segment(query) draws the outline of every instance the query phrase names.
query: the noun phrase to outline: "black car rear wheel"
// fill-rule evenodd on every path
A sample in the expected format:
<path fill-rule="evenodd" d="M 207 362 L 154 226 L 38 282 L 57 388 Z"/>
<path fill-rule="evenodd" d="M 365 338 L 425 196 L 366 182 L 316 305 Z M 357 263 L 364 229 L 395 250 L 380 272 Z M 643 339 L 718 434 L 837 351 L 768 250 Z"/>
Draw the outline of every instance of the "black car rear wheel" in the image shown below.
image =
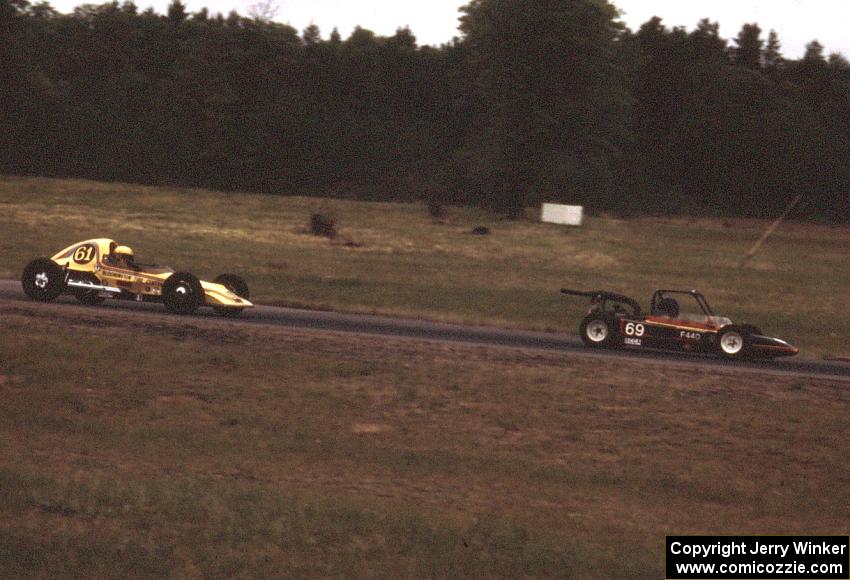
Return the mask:
<path fill-rule="evenodd" d="M 64 270 L 49 258 L 43 257 L 31 261 L 25 268 L 21 277 L 21 281 L 24 292 L 30 298 L 37 301 L 46 302 L 54 300 L 65 290 Z"/>
<path fill-rule="evenodd" d="M 162 289 L 162 301 L 169 312 L 176 314 L 191 314 L 199 307 L 204 304 L 204 291 L 199 279 L 191 273 L 178 272 L 171 275 L 164 283 Z"/>
<path fill-rule="evenodd" d="M 596 348 L 600 348 L 611 347 L 614 343 L 617 330 L 617 324 L 616 320 L 612 315 L 605 313 L 591 313 L 582 320 L 579 329 L 580 336 L 585 345 Z"/>

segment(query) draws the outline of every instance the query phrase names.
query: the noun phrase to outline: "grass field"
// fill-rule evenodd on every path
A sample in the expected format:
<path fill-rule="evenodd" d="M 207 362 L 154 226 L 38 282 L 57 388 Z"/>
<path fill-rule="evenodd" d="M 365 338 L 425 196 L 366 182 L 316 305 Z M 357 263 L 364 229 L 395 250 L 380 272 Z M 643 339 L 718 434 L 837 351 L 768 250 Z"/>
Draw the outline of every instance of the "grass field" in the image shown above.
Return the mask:
<path fill-rule="evenodd" d="M 785 223 L 746 269 L 736 267 L 739 260 L 768 224 L 760 221 L 590 217 L 581 229 L 539 224 L 532 220 L 500 221 L 495 216 L 473 209 L 451 209 L 446 223 L 433 223 L 423 205 L 367 203 L 167 189 L 97 182 L 0 177 L 0 277 L 18 277 L 27 261 L 88 237 L 111 237 L 134 247 L 142 260 L 156 261 L 209 278 L 228 270 L 245 275 L 257 302 L 356 312 L 370 312 L 511 327 L 575 332 L 586 303 L 560 297 L 558 288 L 610 289 L 632 295 L 645 304 L 656 287 L 697 288 L 707 294 L 715 309 L 741 322 L 751 322 L 802 347 L 802 356 L 848 355 L 847 336 L 850 331 L 850 227 Z M 316 210 L 336 214 L 340 236 L 335 242 L 307 234 L 309 215 Z M 491 236 L 470 235 L 471 228 L 481 225 L 491 228 Z"/>
<path fill-rule="evenodd" d="M 664 366 L 643 360 L 601 366 L 596 359 L 505 349 L 326 334 L 155 314 L 117 319 L 113 310 L 0 302 L 2 339 L 0 354 L 0 577 L 322 577 L 463 577 L 659 578 L 666 534 L 846 534 L 850 480 L 846 441 L 850 426 L 848 383 Z"/>

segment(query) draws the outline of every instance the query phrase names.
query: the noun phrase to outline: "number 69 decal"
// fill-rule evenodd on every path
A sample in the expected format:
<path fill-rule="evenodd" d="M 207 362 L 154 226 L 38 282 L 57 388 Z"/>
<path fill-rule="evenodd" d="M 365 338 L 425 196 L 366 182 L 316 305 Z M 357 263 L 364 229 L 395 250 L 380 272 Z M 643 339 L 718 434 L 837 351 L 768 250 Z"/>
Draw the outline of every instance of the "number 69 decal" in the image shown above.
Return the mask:
<path fill-rule="evenodd" d="M 635 336 L 639 337 L 643 336 L 645 332 L 645 328 L 643 324 L 635 323 L 627 323 L 624 330 L 626 335 L 631 336 Z"/>

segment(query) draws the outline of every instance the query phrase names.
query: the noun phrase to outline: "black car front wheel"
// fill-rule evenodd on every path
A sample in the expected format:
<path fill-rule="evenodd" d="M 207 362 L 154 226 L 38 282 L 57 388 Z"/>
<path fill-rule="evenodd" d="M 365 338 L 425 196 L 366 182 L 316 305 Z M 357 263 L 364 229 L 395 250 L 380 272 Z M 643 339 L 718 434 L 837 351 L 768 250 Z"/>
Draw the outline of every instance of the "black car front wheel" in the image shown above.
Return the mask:
<path fill-rule="evenodd" d="M 717 344 L 718 352 L 722 357 L 731 360 L 737 360 L 745 358 L 750 355 L 749 334 L 742 328 L 735 326 L 730 326 L 720 331 L 718 337 Z"/>
<path fill-rule="evenodd" d="M 49 258 L 43 257 L 31 261 L 25 268 L 21 277 L 21 281 L 24 292 L 31 299 L 43 302 L 51 301 L 58 297 L 65 290 L 65 275 L 62 268 Z"/>

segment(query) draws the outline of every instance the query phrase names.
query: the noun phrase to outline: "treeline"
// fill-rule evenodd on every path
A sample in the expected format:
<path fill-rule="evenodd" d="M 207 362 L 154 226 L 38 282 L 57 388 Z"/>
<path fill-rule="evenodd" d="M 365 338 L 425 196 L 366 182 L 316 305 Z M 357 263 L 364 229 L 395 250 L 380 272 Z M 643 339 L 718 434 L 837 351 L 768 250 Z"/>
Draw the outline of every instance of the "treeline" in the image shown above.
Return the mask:
<path fill-rule="evenodd" d="M 190 13 L 176 0 L 164 15 L 138 9 L 132 2 L 80 6 L 71 14 L 59 14 L 46 3 L 0 0 L 0 172 L 295 194 L 328 195 L 387 200 L 426 198 L 436 203 L 479 204 L 510 214 L 542 200 L 573 202 L 608 211 L 773 216 L 797 193 L 805 194 L 804 215 L 844 222 L 850 217 L 850 63 L 812 41 L 802 60 L 784 60 L 778 37 L 747 24 L 731 42 L 719 37 L 717 24 L 704 19 L 693 31 L 667 28 L 656 18 L 632 32 L 619 24 L 615 7 L 601 0 L 473 0 L 462 9 L 461 39 L 440 47 L 419 47 L 413 32 L 405 27 L 385 38 L 359 27 L 345 40 L 335 30 L 325 39 L 315 25 L 301 31 L 261 18 Z"/>

